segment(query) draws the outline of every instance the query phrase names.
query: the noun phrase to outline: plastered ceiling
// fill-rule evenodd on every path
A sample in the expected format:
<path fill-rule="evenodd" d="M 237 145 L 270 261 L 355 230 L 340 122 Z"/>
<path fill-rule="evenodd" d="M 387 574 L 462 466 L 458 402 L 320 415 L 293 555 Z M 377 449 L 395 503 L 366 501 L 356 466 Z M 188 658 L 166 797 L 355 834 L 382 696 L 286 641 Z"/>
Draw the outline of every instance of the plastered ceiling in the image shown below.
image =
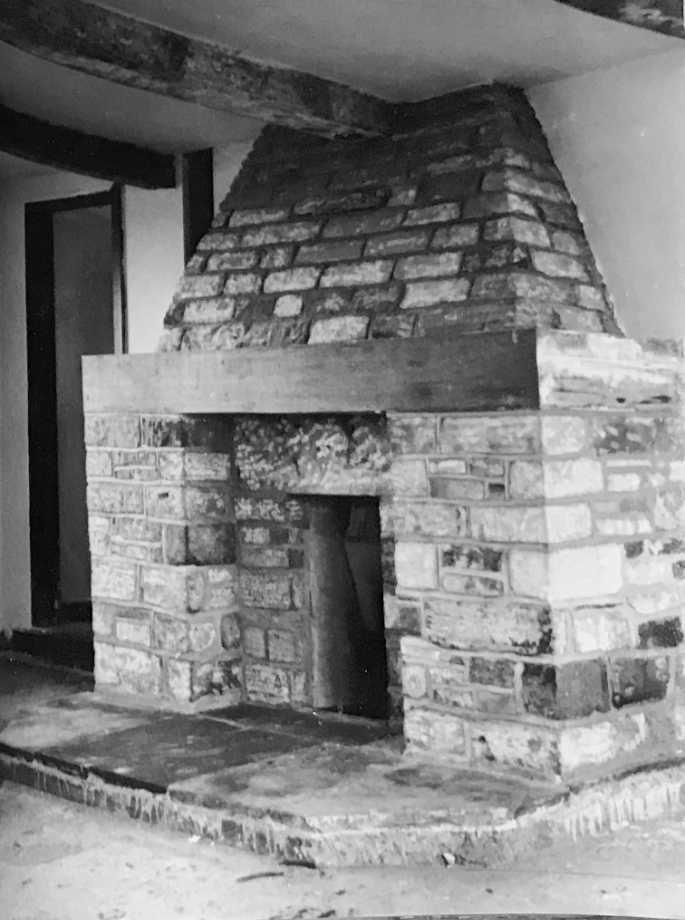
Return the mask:
<path fill-rule="evenodd" d="M 550 0 L 113 0 L 99 4 L 176 31 L 213 41 L 258 60 L 315 73 L 394 100 L 420 99 L 494 79 L 529 86 L 683 46 L 681 42 L 658 34 L 601 19 Z M 48 121 L 167 152 L 178 152 L 253 138 L 259 126 L 252 120 L 117 85 L 51 64 L 0 43 L 0 103 Z"/>

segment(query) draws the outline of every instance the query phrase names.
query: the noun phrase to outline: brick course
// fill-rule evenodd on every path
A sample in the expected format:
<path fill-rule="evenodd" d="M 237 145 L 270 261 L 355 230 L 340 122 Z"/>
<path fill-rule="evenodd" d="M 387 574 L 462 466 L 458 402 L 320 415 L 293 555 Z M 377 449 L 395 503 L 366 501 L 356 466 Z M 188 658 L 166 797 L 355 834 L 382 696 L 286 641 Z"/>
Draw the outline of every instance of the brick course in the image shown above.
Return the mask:
<path fill-rule="evenodd" d="M 572 202 L 525 96 L 517 90 L 497 85 L 450 96 L 439 110 L 426 105 L 424 117 L 405 116 L 394 138 L 319 140 L 315 144 L 290 130 L 266 127 L 224 201 L 212 229 L 202 240 L 167 314 L 166 347 L 195 350 L 356 340 L 366 337 L 438 334 L 446 324 L 463 331 L 537 325 L 583 330 L 616 330 L 609 302 Z M 332 309 L 340 316 L 333 335 L 312 320 L 331 300 L 304 299 L 301 308 L 261 299 L 262 293 L 319 290 L 340 290 L 342 297 Z M 277 323 L 286 316 L 298 316 L 297 335 L 284 337 Z M 377 288 L 396 278 L 392 297 L 377 297 Z M 341 318 L 363 311 L 367 321 Z M 479 301 L 489 300 L 486 317 Z M 435 311 L 432 317 L 421 316 L 429 307 Z M 520 276 L 504 270 L 521 268 Z M 260 302 L 259 317 L 251 307 Z"/>

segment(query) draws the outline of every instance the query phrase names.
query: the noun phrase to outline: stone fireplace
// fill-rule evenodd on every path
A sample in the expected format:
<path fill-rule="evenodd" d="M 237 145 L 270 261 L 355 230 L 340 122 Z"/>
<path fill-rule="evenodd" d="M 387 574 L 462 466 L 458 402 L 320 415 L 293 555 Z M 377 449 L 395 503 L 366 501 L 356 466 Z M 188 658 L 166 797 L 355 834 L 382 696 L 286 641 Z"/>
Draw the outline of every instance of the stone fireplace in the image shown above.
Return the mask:
<path fill-rule="evenodd" d="M 681 753 L 685 744 L 681 612 L 685 566 L 685 470 L 681 406 L 682 356 L 667 343 L 642 347 L 622 337 L 578 216 L 525 96 L 497 85 L 399 108 L 392 138 L 319 140 L 275 127 L 265 129 L 190 262 L 168 314 L 161 354 L 83 361 L 97 686 L 187 708 L 244 701 L 326 709 L 391 720 L 403 732 L 409 752 L 474 766 L 571 779 L 591 778 Z"/>

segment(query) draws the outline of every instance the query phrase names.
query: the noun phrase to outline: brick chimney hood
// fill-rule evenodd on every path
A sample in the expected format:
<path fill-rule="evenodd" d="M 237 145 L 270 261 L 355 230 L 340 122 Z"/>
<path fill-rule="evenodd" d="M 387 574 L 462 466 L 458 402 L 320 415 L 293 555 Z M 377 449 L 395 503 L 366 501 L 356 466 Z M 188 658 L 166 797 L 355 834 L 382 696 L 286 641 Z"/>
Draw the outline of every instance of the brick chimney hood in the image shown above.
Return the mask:
<path fill-rule="evenodd" d="M 155 355 L 84 358 L 84 394 L 97 687 L 168 705 L 194 708 L 244 700 L 298 707 L 321 707 L 346 640 L 339 622 L 322 629 L 313 599 L 322 593 L 314 564 L 348 537 L 329 528 L 340 507 L 374 510 L 380 626 L 357 651 L 383 647 L 381 708 L 403 734 L 408 750 L 423 757 L 566 780 L 591 778 L 685 754 L 685 665 L 682 618 L 685 589 L 685 481 L 681 352 L 667 343 L 645 347 L 623 338 L 572 200 L 523 93 L 492 85 L 401 109 L 392 138 L 324 141 L 275 127 L 265 129 L 189 264 L 165 320 L 164 350 Z"/>

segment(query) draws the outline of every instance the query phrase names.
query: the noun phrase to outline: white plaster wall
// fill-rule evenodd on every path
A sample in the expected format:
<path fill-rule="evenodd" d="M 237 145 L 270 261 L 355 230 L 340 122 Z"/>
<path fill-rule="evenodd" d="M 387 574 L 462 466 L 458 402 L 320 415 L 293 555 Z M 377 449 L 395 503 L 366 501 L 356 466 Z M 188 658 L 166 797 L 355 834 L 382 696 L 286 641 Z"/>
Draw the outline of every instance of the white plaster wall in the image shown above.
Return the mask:
<path fill-rule="evenodd" d="M 106 190 L 110 184 L 67 173 L 53 171 L 41 176 L 11 178 L 0 182 L 0 331 L 0 630 L 30 625 L 29 537 L 28 532 L 28 454 L 24 252 L 24 204 Z M 183 222 L 181 189 L 150 191 L 127 187 L 124 192 L 125 262 L 130 352 L 154 352 L 163 327 L 162 321 L 183 268 Z M 242 139 L 215 151 L 215 197 L 217 205 L 227 192 L 262 125 L 254 122 L 254 138 Z"/>
<path fill-rule="evenodd" d="M 679 51 L 650 57 L 614 68 L 535 87 L 528 93 L 550 142 L 553 153 L 580 210 L 589 239 L 616 304 L 618 319 L 628 336 L 635 338 L 660 337 L 685 338 L 685 167 L 685 53 Z"/>
<path fill-rule="evenodd" d="M 52 173 L 41 177 L 0 182 L 0 303 L 1 319 L 0 350 L 0 630 L 30 624 L 29 538 L 28 527 L 28 451 L 24 247 L 24 206 L 26 202 L 73 196 L 104 190 L 107 184 L 64 173 Z"/>

